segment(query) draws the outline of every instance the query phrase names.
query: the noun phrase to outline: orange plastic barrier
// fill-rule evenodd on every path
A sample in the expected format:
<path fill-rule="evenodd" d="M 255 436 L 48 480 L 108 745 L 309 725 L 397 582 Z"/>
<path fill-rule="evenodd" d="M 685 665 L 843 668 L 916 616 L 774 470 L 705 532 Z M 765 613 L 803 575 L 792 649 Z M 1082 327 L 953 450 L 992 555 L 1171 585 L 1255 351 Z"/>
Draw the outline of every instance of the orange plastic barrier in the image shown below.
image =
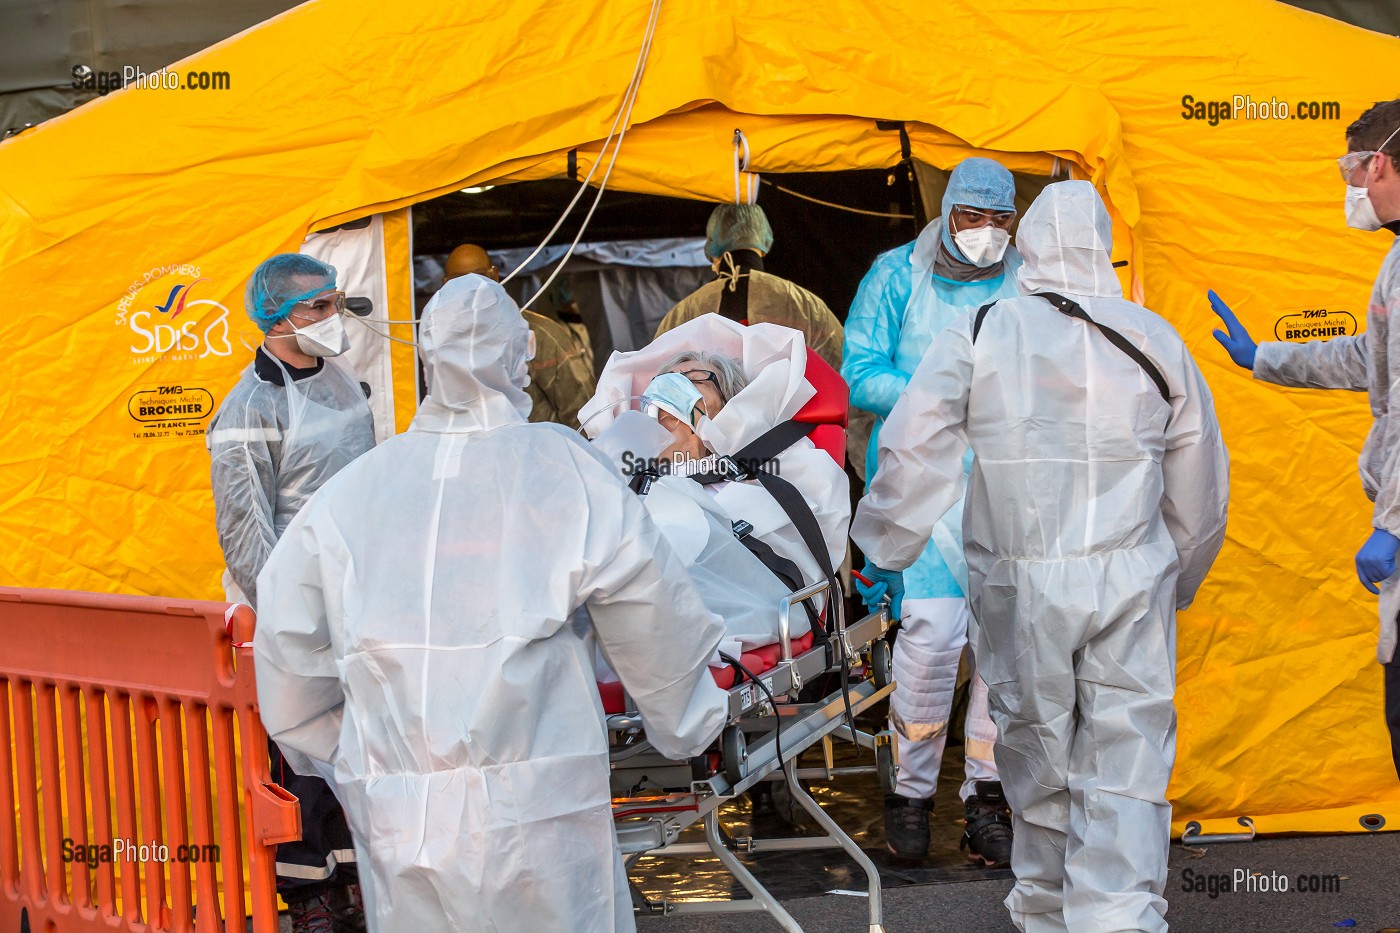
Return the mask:
<path fill-rule="evenodd" d="M 243 933 L 250 901 L 254 933 L 275 933 L 277 925 L 274 867 L 276 843 L 300 838 L 301 827 L 296 801 L 269 779 L 266 736 L 257 713 L 251 647 L 233 647 L 252 638 L 253 611 L 220 603 L 0 587 L 0 930 L 21 930 L 25 919 L 34 933 L 179 931 Z"/>

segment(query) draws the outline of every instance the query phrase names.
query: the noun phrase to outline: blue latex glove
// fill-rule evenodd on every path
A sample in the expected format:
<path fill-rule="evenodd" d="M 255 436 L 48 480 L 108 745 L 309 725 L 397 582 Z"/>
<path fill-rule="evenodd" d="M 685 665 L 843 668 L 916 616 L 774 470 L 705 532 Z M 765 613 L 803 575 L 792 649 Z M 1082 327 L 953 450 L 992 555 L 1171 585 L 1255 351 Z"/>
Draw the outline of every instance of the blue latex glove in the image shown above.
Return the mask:
<path fill-rule="evenodd" d="M 1400 546 L 1400 540 L 1390 533 L 1376 528 L 1356 556 L 1356 565 L 1359 578 L 1365 587 L 1374 594 L 1379 594 L 1379 588 L 1375 585 L 1387 579 L 1394 574 L 1396 567 L 1396 553 Z"/>
<path fill-rule="evenodd" d="M 867 562 L 861 574 L 871 580 L 871 585 L 867 586 L 858 579 L 854 579 L 855 587 L 869 610 L 876 611 L 880 606 L 881 600 L 887 596 L 890 600 L 890 614 L 893 619 L 901 618 L 902 602 L 904 587 L 902 572 L 885 570 Z"/>
<path fill-rule="evenodd" d="M 1212 309 L 1226 325 L 1227 331 L 1215 330 L 1212 334 L 1228 352 L 1233 362 L 1245 369 L 1253 371 L 1257 345 L 1231 309 L 1212 289 L 1207 293 Z"/>

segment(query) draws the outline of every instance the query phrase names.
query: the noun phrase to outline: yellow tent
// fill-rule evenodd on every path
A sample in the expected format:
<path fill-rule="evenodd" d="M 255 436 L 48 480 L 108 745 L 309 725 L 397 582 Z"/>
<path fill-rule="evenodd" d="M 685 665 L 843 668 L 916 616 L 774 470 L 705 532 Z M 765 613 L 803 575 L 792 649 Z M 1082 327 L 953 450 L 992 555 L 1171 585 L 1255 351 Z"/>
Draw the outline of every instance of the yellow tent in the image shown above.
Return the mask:
<path fill-rule="evenodd" d="M 1217 288 L 1262 338 L 1290 315 L 1322 310 L 1343 328 L 1363 319 L 1370 282 L 1389 238 L 1346 231 L 1336 170 L 1346 124 L 1376 99 L 1392 96 L 1400 42 L 1265 0 L 1028 3 L 1024 0 L 740 3 L 733 0 L 611 0 L 586 7 L 535 0 L 489 6 L 315 0 L 174 66 L 178 84 L 191 72 L 228 73 L 227 90 L 124 89 L 0 145 L 0 279 L 6 299 L 0 469 L 0 582 L 16 585 L 216 597 L 219 565 L 197 409 L 190 430 L 146 438 L 133 411 L 161 411 L 161 388 L 191 390 L 182 405 L 215 405 L 247 359 L 238 339 L 258 336 L 239 314 L 244 277 L 268 254 L 296 249 L 310 230 L 391 211 L 464 186 L 549 177 L 587 173 L 620 110 L 655 9 L 653 40 L 610 187 L 718 200 L 735 197 L 734 129 L 743 131 L 752 173 L 890 167 L 901 159 L 900 134 L 876 121 L 904 121 L 914 157 L 943 169 L 976 152 L 1036 174 L 1064 165 L 1097 184 L 1111 207 L 1129 290 L 1177 324 L 1210 380 L 1234 459 L 1230 539 L 1200 600 L 1180 621 L 1180 756 L 1172 791 L 1179 823 L 1199 818 L 1210 832 L 1249 814 L 1262 831 L 1359 830 L 1367 813 L 1400 822 L 1400 797 L 1382 718 L 1374 601 L 1356 583 L 1351 557 L 1370 529 L 1354 461 L 1369 420 L 1364 396 L 1284 391 L 1250 382 L 1214 344 L 1203 290 Z M 178 326 L 158 309 L 199 285 Z M 410 387 L 411 357 L 395 356 L 398 386 Z M 400 428 L 413 409 L 408 387 L 396 400 Z M 401 295 L 389 314 L 408 314 Z"/>

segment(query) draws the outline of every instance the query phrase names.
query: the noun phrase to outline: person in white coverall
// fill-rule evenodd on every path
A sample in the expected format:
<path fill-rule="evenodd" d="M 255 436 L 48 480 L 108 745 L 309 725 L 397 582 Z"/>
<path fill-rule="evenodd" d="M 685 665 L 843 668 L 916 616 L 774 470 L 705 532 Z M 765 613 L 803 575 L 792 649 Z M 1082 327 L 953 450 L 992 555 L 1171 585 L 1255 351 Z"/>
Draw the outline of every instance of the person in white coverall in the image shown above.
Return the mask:
<path fill-rule="evenodd" d="M 866 477 L 875 473 L 879 433 L 919 363 L 950 323 L 997 299 L 1017 295 L 1016 272 L 1022 262 L 1007 232 L 1016 216 L 1014 176 L 1003 165 L 986 158 L 968 158 L 952 169 L 942 202 L 942 215 L 928 224 L 914 241 L 880 256 L 862 282 L 847 318 L 842 374 L 850 386 L 852 405 L 877 415 L 866 458 Z M 891 727 L 899 737 L 900 768 L 895 792 L 885 795 L 886 846 L 901 858 L 924 858 L 930 845 L 929 820 L 946 744 L 960 662 L 969 639 L 966 567 L 962 554 L 961 502 L 943 518 L 920 559 L 903 575 L 907 590 L 898 611 L 903 624 L 892 653 L 896 687 L 891 700 Z M 992 751 L 997 733 L 988 713 L 985 682 L 973 671 L 965 728 L 963 799 L 965 827 L 961 844 L 972 858 L 994 866 L 1006 866 L 1011 854 L 1011 832 Z"/>
<path fill-rule="evenodd" d="M 1235 314 L 1214 291 L 1209 292 L 1210 303 L 1228 329 L 1214 333 L 1236 363 L 1261 381 L 1299 388 L 1366 391 L 1373 420 L 1358 461 L 1363 490 L 1373 502 L 1372 529 L 1354 558 L 1359 580 L 1372 593 L 1380 592 L 1378 660 L 1383 666 L 1385 715 L 1396 773 L 1400 776 L 1400 651 L 1400 576 L 1396 575 L 1397 554 L 1400 550 L 1400 347 L 1400 327 L 1391 326 L 1391 320 L 1400 316 L 1400 98 L 1376 103 L 1346 127 L 1347 154 L 1337 159 L 1345 185 L 1345 216 L 1348 227 L 1368 232 L 1386 231 L 1394 238 L 1376 277 L 1368 302 L 1366 330 L 1356 335 L 1302 342 L 1268 341 L 1257 344 Z"/>
<path fill-rule="evenodd" d="M 1208 388 L 1182 341 L 1167 321 L 1123 298 L 1110 261 L 1112 224 L 1092 184 L 1072 181 L 1049 185 L 1023 218 L 1018 236 L 1021 296 L 953 323 L 925 358 L 881 431 L 877 475 L 853 522 L 852 537 L 880 568 L 896 572 L 918 559 L 938 518 L 962 495 L 964 444 L 976 454 L 965 500 L 964 530 L 977 654 L 999 733 L 996 757 L 1015 823 L 1012 864 L 1017 881 L 1005 903 L 1021 931 L 1165 931 L 1165 890 L 1171 809 L 1164 797 L 1175 754 L 1175 614 L 1190 605 L 1224 539 L 1229 467 Z"/>
<path fill-rule="evenodd" d="M 639 706 L 650 742 L 667 757 L 683 759 L 703 751 L 724 726 L 727 700 L 706 669 L 725 628 L 706 608 L 644 510 L 609 462 L 562 425 L 527 423 L 529 327 L 501 286 L 475 274 L 448 282 L 425 308 L 418 343 L 429 392 L 410 428 L 349 465 L 313 497 L 287 529 L 259 579 L 259 621 L 254 646 L 260 708 L 268 732 L 297 764 L 329 776 L 346 808 L 360 861 L 367 917 L 376 933 L 459 931 L 626 931 L 635 928 L 625 874 L 613 837 L 606 732 L 592 664 L 595 643 Z"/>

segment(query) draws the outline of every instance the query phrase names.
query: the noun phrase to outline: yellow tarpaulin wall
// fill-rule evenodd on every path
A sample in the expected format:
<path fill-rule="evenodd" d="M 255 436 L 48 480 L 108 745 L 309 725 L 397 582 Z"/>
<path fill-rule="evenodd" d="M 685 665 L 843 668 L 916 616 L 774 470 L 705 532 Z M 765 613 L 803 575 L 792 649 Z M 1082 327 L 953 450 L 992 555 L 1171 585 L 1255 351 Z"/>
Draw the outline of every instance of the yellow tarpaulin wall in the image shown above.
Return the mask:
<path fill-rule="evenodd" d="M 1265 0 L 1040 3 L 1003 0 L 742 3 L 731 0 L 664 0 L 640 93 L 611 187 L 711 199 L 734 197 L 733 129 L 746 133 L 753 172 L 870 168 L 899 161 L 899 136 L 876 120 L 905 121 L 916 158 L 943 168 L 976 151 L 1043 175 L 1056 157 L 1099 185 L 1113 212 L 1128 285 L 1181 330 L 1210 380 L 1233 457 L 1230 539 L 1199 601 L 1180 621 L 1180 756 L 1171 792 L 1178 816 L 1221 831 L 1248 814 L 1262 831 L 1358 830 L 1364 813 L 1400 826 L 1400 795 L 1381 715 L 1381 675 L 1374 659 L 1375 605 L 1355 580 L 1351 557 L 1371 528 L 1354 461 L 1369 420 L 1364 395 L 1286 391 L 1251 382 L 1214 345 L 1204 289 L 1217 288 L 1261 338 L 1287 315 L 1324 309 L 1337 321 L 1364 321 L 1369 287 L 1390 237 L 1348 231 L 1342 224 L 1342 185 L 1331 160 L 1344 150 L 1343 130 L 1368 104 L 1399 92 L 1400 42 Z M 581 175 L 597 157 L 633 71 L 651 5 L 640 0 L 569 4 L 538 0 L 491 6 L 314 0 L 175 67 L 230 74 L 230 90 L 125 89 L 0 145 L 0 284 L 6 300 L 0 433 L 0 583 L 197 597 L 218 596 L 219 564 L 201 437 L 135 437 L 129 405 L 136 391 L 167 383 L 206 387 L 214 405 L 247 360 L 237 336 L 258 336 L 239 314 L 244 277 L 268 254 L 297 248 L 309 230 L 414 203 L 467 185 L 564 175 L 572 149 Z M 1235 98 L 1289 105 L 1290 119 L 1218 119 Z M 190 297 L 178 322 L 159 310 L 179 284 Z M 840 237 L 839 224 L 810 234 Z"/>

